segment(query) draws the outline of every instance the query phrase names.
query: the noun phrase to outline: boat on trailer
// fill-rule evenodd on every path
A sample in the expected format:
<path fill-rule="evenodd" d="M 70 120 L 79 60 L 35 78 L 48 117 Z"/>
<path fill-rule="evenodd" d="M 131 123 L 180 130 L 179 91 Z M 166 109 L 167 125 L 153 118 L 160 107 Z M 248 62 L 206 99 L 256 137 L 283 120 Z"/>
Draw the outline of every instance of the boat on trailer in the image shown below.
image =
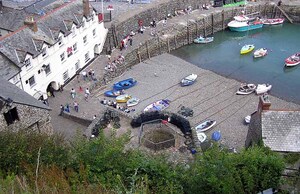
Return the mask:
<path fill-rule="evenodd" d="M 212 128 L 216 123 L 216 121 L 214 120 L 206 120 L 208 121 L 203 121 L 205 122 L 201 123 L 195 127 L 195 130 L 198 132 L 204 132 Z"/>

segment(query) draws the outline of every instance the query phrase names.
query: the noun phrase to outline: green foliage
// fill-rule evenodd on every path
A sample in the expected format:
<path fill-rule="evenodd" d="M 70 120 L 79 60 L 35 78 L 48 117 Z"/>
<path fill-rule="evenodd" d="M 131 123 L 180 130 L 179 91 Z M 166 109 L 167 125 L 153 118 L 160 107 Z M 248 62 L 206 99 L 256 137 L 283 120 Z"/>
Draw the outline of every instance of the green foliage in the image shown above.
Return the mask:
<path fill-rule="evenodd" d="M 287 164 L 294 164 L 298 161 L 300 160 L 300 153 L 286 153 L 288 154 L 284 154 L 284 159 Z"/>

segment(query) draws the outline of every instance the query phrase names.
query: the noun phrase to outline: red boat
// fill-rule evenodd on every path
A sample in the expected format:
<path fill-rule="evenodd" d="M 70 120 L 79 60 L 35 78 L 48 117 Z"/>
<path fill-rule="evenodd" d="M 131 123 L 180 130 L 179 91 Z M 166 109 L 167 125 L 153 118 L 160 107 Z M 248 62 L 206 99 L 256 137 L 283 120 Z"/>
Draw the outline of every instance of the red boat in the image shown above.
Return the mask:
<path fill-rule="evenodd" d="M 285 66 L 290 67 L 295 66 L 299 64 L 300 64 L 300 52 L 298 53 L 297 53 L 289 57 L 285 60 Z"/>
<path fill-rule="evenodd" d="M 265 25 L 278 25 L 283 23 L 284 22 L 284 18 L 275 18 L 273 19 L 266 19 L 261 22 Z"/>

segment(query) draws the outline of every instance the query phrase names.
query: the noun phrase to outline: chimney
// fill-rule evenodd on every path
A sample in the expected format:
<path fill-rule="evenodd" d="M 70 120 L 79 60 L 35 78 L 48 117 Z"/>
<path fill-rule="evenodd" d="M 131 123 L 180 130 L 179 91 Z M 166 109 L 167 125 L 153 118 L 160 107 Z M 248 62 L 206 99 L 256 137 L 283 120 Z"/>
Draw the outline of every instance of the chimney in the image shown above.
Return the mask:
<path fill-rule="evenodd" d="M 259 114 L 264 110 L 269 110 L 271 105 L 271 103 L 269 99 L 269 95 L 266 93 L 262 95 L 259 97 L 259 99 L 258 110 Z"/>
<path fill-rule="evenodd" d="M 33 32 L 37 32 L 38 30 L 37 24 L 36 21 L 35 21 L 33 16 L 29 16 L 28 18 L 27 16 L 24 22 L 24 24 L 28 26 Z"/>
<path fill-rule="evenodd" d="M 83 0 L 83 14 L 86 18 L 87 17 L 91 14 L 90 13 L 89 0 Z"/>

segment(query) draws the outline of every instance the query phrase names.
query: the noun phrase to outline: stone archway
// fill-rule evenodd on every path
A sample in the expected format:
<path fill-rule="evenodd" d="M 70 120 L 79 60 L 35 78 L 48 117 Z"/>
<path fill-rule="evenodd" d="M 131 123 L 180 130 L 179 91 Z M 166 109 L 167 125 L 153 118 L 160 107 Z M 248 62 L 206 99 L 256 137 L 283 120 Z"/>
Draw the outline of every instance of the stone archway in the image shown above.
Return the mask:
<path fill-rule="evenodd" d="M 59 90 L 59 83 L 55 82 L 57 81 L 53 81 L 49 83 L 47 87 L 46 91 L 49 92 L 51 87 L 55 90 Z"/>

